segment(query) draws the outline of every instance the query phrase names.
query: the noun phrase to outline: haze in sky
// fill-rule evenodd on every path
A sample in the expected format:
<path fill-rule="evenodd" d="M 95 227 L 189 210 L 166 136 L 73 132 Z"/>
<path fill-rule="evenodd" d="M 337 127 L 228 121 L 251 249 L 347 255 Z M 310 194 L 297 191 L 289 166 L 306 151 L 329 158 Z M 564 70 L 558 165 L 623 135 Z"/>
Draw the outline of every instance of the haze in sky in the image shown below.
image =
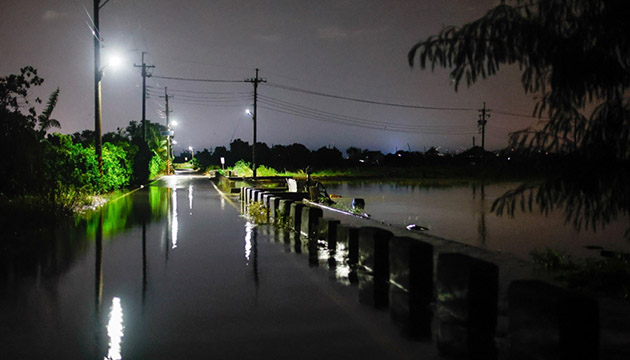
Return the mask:
<path fill-rule="evenodd" d="M 482 141 L 477 127 L 478 111 L 485 102 L 492 111 L 486 130 L 486 149 L 506 147 L 508 133 L 534 124 L 536 120 L 530 116 L 534 106 L 533 95 L 523 93 L 518 68 L 506 68 L 493 78 L 455 92 L 446 70 L 438 69 L 434 72 L 409 67 L 406 54 L 414 44 L 450 25 L 461 25 L 485 14 L 499 0 L 331 0 L 309 1 L 273 0 L 265 1 L 223 0 L 210 1 L 110 0 L 100 10 L 103 63 L 109 54 L 119 52 L 125 60 L 120 68 L 106 68 L 103 83 L 103 133 L 124 128 L 130 120 L 141 120 L 141 78 L 138 66 L 144 50 L 147 64 L 155 66 L 148 80 L 147 119 L 164 124 L 164 91 L 169 88 L 171 117 L 180 123 L 175 130 L 179 150 L 193 146 L 196 150 L 228 145 L 235 137 L 252 142 L 252 118 L 244 112 L 253 105 L 253 85 L 243 80 L 254 77 L 256 67 L 267 82 L 259 85 L 258 140 L 269 145 L 301 143 L 314 150 L 322 146 L 335 146 L 343 151 L 351 146 L 392 153 L 398 149 L 421 151 L 433 146 L 443 151 L 460 151 Z M 61 122 L 63 134 L 94 128 L 92 1 L 3 0 L 0 4 L 0 76 L 17 73 L 22 66 L 33 65 L 46 82 L 33 93 L 45 100 L 56 87 L 60 87 L 60 98 L 53 116 Z M 230 82 L 195 81 L 191 80 L 226 80 Z"/>

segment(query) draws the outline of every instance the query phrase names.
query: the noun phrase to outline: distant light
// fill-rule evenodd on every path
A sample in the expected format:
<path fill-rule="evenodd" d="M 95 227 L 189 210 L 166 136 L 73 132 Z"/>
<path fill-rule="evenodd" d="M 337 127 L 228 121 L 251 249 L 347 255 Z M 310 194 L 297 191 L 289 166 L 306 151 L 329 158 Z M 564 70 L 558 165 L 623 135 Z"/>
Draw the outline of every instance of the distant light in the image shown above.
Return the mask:
<path fill-rule="evenodd" d="M 178 122 L 174 120 L 172 121 L 170 121 L 170 125 L 175 126 L 179 125 L 178 124 Z"/>
<path fill-rule="evenodd" d="M 177 141 L 176 140 L 172 140 L 172 144 L 177 144 Z"/>
<path fill-rule="evenodd" d="M 191 151 L 193 151 L 193 147 L 191 146 L 190 146 L 187 148 Z"/>
<path fill-rule="evenodd" d="M 224 165 L 225 163 L 225 159 L 226 158 L 222 157 L 220 159 L 221 164 Z"/>
<path fill-rule="evenodd" d="M 245 112 L 246 114 L 252 116 L 253 115 L 250 109 L 246 109 Z"/>

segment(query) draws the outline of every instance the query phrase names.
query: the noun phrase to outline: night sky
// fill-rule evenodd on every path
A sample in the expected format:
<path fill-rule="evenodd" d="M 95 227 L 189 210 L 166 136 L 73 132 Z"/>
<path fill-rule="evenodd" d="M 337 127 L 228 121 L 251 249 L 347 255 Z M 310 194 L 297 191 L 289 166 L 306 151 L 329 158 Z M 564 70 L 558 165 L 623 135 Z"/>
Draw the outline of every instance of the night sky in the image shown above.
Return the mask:
<path fill-rule="evenodd" d="M 446 70 L 438 69 L 434 72 L 409 67 L 406 54 L 414 44 L 448 25 L 460 25 L 484 15 L 499 0 L 380 0 L 257 1 L 227 0 L 202 1 L 130 0 L 111 0 L 101 10 L 102 59 L 115 50 L 124 56 L 126 62 L 119 70 L 107 69 L 103 83 L 103 132 L 113 131 L 141 118 L 141 71 L 132 65 L 141 63 L 141 51 L 147 51 L 146 63 L 156 66 L 148 80 L 147 119 L 164 123 L 164 86 L 169 88 L 171 115 L 180 124 L 175 130 L 179 149 L 192 146 L 197 150 L 228 145 L 232 139 L 241 138 L 252 143 L 252 120 L 244 111 L 252 105 L 253 85 L 242 80 L 254 77 L 255 67 L 268 82 L 259 86 L 258 140 L 269 145 L 301 143 L 314 150 L 322 146 L 335 146 L 342 150 L 352 146 L 392 153 L 398 149 L 420 151 L 436 146 L 442 151 L 460 151 L 471 146 L 473 135 L 481 142 L 477 129 L 477 111 L 485 101 L 492 112 L 486 132 L 486 149 L 497 149 L 507 145 L 507 133 L 535 123 L 532 118 L 502 114 L 506 113 L 530 115 L 534 105 L 533 96 L 523 92 L 517 67 L 506 68 L 493 78 L 455 92 Z M 93 40 L 91 30 L 92 0 L 1 0 L 0 5 L 0 76 L 17 73 L 22 66 L 33 65 L 46 82 L 33 94 L 45 100 L 56 87 L 60 87 L 60 98 L 53 116 L 62 123 L 62 134 L 93 128 Z M 471 110 L 428 110 L 372 104 L 376 102 Z M 161 79 L 157 76 L 193 79 L 232 80 L 236 82 L 198 82 Z M 362 102 L 334 97 L 367 100 Z"/>

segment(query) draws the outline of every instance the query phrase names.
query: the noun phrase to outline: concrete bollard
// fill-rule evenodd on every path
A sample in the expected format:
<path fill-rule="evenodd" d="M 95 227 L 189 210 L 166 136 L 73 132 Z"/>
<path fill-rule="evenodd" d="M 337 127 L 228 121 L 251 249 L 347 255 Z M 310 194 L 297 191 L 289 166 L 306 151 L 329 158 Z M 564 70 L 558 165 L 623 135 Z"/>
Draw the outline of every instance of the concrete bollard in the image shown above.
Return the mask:
<path fill-rule="evenodd" d="M 269 208 L 268 206 L 269 212 L 269 222 L 273 224 L 277 223 L 277 213 L 279 209 L 280 200 L 281 200 L 278 196 L 274 195 L 274 196 L 269 197 Z"/>
<path fill-rule="evenodd" d="M 358 257 L 359 232 L 359 228 L 351 226 L 343 225 L 339 225 L 337 228 L 337 242 L 342 245 L 337 247 L 340 251 L 343 248 L 345 248 L 347 252 L 347 260 L 350 265 L 354 265 L 358 263 L 359 255 Z"/>
<path fill-rule="evenodd" d="M 299 233 L 301 230 L 301 220 L 302 208 L 304 207 L 304 203 L 294 202 L 291 204 L 289 216 L 291 223 L 290 225 L 291 229 Z"/>
<path fill-rule="evenodd" d="M 436 337 L 437 346 L 440 353 L 449 356 L 460 356 L 472 359 L 496 359 L 497 355 L 494 340 L 497 321 L 498 279 L 498 267 L 494 264 L 462 254 L 454 253 L 439 254 L 437 273 L 437 309 L 438 325 Z"/>
<path fill-rule="evenodd" d="M 326 240 L 329 249 L 335 249 L 337 240 L 337 228 L 340 224 L 340 221 L 331 219 L 321 218 L 318 224 L 317 235 L 318 239 Z"/>
<path fill-rule="evenodd" d="M 308 258 L 309 266 L 312 267 L 318 267 L 319 265 L 319 252 L 318 241 L 315 237 L 305 238 L 308 252 Z"/>
<path fill-rule="evenodd" d="M 376 227 L 361 227 L 359 230 L 359 269 L 358 273 L 359 277 L 359 302 L 371 305 L 375 307 L 387 307 L 389 302 L 389 241 L 393 236 L 392 232 Z"/>
<path fill-rule="evenodd" d="M 433 246 L 419 240 L 407 237 L 393 237 L 389 242 L 389 257 L 390 281 L 391 285 L 389 296 L 390 315 L 393 321 L 399 324 L 410 337 L 431 337 L 431 327 L 432 313 L 430 305 L 433 300 Z"/>
<path fill-rule="evenodd" d="M 269 192 L 266 192 L 262 194 L 262 204 L 266 207 L 268 208 L 269 206 L 269 198 L 274 195 L 273 194 Z"/>
<path fill-rule="evenodd" d="M 315 207 L 307 206 L 303 206 L 301 213 L 301 218 L 300 233 L 308 238 L 316 238 L 317 231 L 319 220 L 323 215 L 322 209 Z"/>
<path fill-rule="evenodd" d="M 300 237 L 299 233 L 295 232 L 291 232 L 289 233 L 290 247 L 293 252 L 297 254 L 301 254 L 303 252 L 302 249 L 303 246 L 301 237 Z"/>
<path fill-rule="evenodd" d="M 276 214 L 276 223 L 279 224 L 285 224 L 287 223 L 289 218 L 291 205 L 294 201 L 287 199 L 281 199 L 279 202 L 279 206 L 277 211 Z"/>
<path fill-rule="evenodd" d="M 599 315 L 598 302 L 594 299 L 536 280 L 519 280 L 511 283 L 508 292 L 509 336 L 512 342 L 511 351 L 511 359 L 598 359 L 599 351 Z"/>
<path fill-rule="evenodd" d="M 239 201 L 241 202 L 245 201 L 245 193 L 247 188 L 243 186 L 241 187 L 240 188 Z"/>
<path fill-rule="evenodd" d="M 263 196 L 266 192 L 263 190 L 257 190 L 256 193 L 255 201 L 261 204 L 263 203 Z"/>
<path fill-rule="evenodd" d="M 379 279 L 389 280 L 389 241 L 393 236 L 392 232 L 376 227 L 361 227 L 359 230 L 359 262 L 362 267 Z"/>

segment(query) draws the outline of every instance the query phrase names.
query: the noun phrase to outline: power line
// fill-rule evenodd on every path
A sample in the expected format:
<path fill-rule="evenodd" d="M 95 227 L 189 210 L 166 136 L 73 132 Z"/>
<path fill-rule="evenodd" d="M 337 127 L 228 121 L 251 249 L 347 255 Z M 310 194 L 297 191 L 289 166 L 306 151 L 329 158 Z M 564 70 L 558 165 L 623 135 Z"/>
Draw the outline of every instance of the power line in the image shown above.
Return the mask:
<path fill-rule="evenodd" d="M 384 102 L 380 101 L 363 99 L 354 98 L 343 96 L 319 92 L 275 83 L 268 83 L 267 85 L 271 87 L 297 92 L 343 100 L 365 103 L 377 105 L 381 105 L 395 107 L 429 110 L 458 111 L 475 111 L 478 109 L 468 108 L 441 107 L 414 105 Z"/>
<path fill-rule="evenodd" d="M 277 109 L 281 109 L 315 117 L 324 118 L 331 120 L 336 120 L 347 125 L 359 124 L 366 125 L 377 126 L 378 128 L 387 127 L 402 129 L 429 130 L 444 130 L 461 129 L 461 126 L 444 125 L 430 126 L 393 123 L 366 119 L 352 116 L 342 115 L 294 104 L 281 100 L 266 96 L 260 95 L 261 102 L 269 106 L 275 107 Z"/>
<path fill-rule="evenodd" d="M 396 132 L 413 133 L 440 135 L 464 135 L 477 133 L 474 129 L 457 128 L 447 129 L 436 129 L 412 127 L 403 127 L 385 123 L 371 123 L 351 122 L 301 111 L 288 107 L 284 107 L 277 105 L 269 104 L 261 99 L 262 105 L 260 107 L 268 110 L 318 121 L 332 123 L 342 125 L 376 130 Z"/>
<path fill-rule="evenodd" d="M 230 80 L 210 79 L 188 78 L 179 77 L 161 76 L 153 75 L 154 78 L 162 79 L 167 80 L 188 81 L 191 82 L 204 82 L 225 83 L 242 83 L 245 81 L 241 80 Z"/>
<path fill-rule="evenodd" d="M 181 93 L 202 94 L 208 94 L 212 95 L 216 94 L 220 95 L 239 94 L 239 95 L 243 94 L 249 94 L 253 95 L 253 92 L 249 91 L 250 92 L 233 92 L 235 91 L 230 92 L 226 92 L 206 91 L 197 91 L 191 90 L 175 89 L 169 88 L 170 93 L 171 92 Z M 158 86 L 150 86 L 150 85 L 146 88 L 158 90 L 162 91 L 165 88 Z"/>

